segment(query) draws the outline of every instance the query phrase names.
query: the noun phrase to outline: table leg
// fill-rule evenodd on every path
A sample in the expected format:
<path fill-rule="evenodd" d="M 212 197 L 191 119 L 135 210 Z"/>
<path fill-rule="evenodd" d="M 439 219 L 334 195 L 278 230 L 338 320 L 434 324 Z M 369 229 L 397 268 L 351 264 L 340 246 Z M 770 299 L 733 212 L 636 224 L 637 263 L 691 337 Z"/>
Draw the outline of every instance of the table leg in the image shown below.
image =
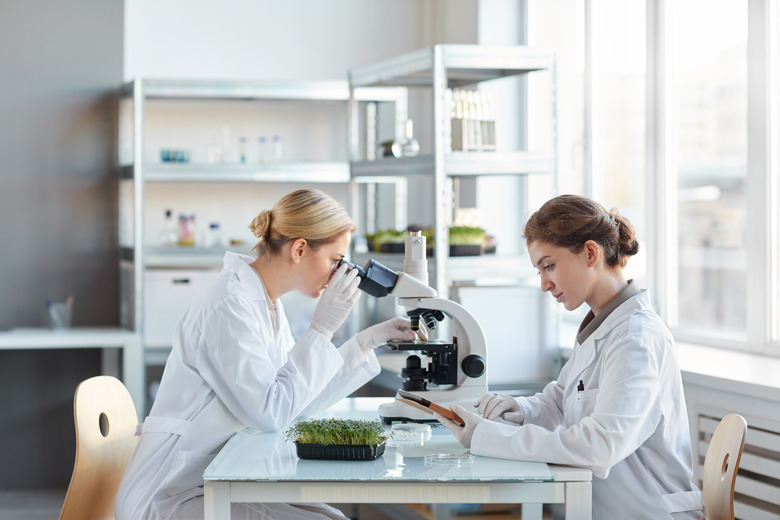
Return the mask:
<path fill-rule="evenodd" d="M 433 513 L 436 520 L 451 520 L 452 516 L 452 512 L 449 504 L 442 504 L 439 503 L 435 504 L 431 504 L 431 508 Z"/>
<path fill-rule="evenodd" d="M 543 516 L 543 504 L 539 503 L 523 503 L 521 506 L 521 516 L 523 520 L 541 520 Z"/>
<path fill-rule="evenodd" d="M 565 495 L 564 516 L 566 520 L 591 520 L 592 516 L 592 487 L 591 482 L 567 482 L 565 486 Z"/>
<path fill-rule="evenodd" d="M 144 380 L 144 366 L 143 355 L 140 340 L 137 335 L 123 344 L 122 351 L 122 379 L 135 404 L 139 422 L 142 422 L 146 412 Z"/>
<path fill-rule="evenodd" d="M 229 482 L 214 482 L 206 481 L 204 484 L 204 520 L 230 520 L 231 515 L 230 486 Z"/>

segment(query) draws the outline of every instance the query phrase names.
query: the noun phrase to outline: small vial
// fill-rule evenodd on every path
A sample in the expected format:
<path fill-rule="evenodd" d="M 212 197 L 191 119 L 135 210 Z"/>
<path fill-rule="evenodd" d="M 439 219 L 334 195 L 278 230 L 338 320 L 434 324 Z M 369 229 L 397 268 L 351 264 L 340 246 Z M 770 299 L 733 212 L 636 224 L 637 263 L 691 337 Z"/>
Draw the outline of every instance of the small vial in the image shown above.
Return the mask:
<path fill-rule="evenodd" d="M 243 136 L 239 138 L 239 159 L 241 163 L 246 163 L 246 137 L 243 137 Z"/>
<path fill-rule="evenodd" d="M 282 159 L 282 151 L 283 149 L 281 136 L 275 135 L 273 138 L 273 158 L 275 162 L 280 162 Z"/>

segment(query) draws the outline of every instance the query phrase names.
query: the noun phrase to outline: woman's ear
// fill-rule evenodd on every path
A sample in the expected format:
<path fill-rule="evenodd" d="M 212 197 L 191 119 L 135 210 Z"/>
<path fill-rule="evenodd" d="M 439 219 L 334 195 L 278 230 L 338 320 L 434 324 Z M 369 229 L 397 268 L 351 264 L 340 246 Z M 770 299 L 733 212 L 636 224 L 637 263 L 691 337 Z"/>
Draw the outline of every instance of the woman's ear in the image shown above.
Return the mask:
<path fill-rule="evenodd" d="M 596 266 L 600 259 L 602 255 L 602 250 L 598 243 L 592 240 L 587 240 L 584 245 L 584 249 L 586 257 L 587 266 L 592 267 Z"/>
<path fill-rule="evenodd" d="M 290 252 L 292 262 L 297 264 L 301 262 L 306 252 L 306 247 L 307 243 L 305 239 L 299 238 L 292 242 Z"/>

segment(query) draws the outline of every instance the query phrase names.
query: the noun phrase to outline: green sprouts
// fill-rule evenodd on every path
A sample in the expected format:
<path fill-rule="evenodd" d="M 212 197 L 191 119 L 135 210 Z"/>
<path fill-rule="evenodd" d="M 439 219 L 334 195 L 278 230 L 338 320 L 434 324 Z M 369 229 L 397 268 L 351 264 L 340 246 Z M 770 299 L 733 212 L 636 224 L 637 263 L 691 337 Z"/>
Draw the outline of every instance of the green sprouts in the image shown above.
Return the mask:
<path fill-rule="evenodd" d="M 340 419 L 311 419 L 297 422 L 284 433 L 286 440 L 304 444 L 315 444 L 328 445 L 332 444 L 345 445 L 377 445 L 382 443 L 390 436 L 383 431 L 380 421 L 375 421 Z"/>

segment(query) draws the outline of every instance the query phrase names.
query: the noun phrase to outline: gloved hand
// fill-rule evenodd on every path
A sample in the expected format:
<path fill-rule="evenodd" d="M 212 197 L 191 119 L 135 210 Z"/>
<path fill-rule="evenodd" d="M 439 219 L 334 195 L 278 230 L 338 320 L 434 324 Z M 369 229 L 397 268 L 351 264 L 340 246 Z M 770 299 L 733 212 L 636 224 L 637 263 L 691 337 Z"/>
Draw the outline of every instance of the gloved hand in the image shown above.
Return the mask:
<path fill-rule="evenodd" d="M 366 353 L 378 346 L 384 344 L 389 340 L 394 339 L 412 341 L 418 338 L 411 329 L 411 325 L 410 320 L 402 317 L 396 317 L 367 328 L 356 335 L 356 338 L 362 350 Z"/>
<path fill-rule="evenodd" d="M 499 417 L 521 424 L 524 418 L 524 413 L 522 408 L 516 399 L 510 396 L 493 394 L 485 394 L 481 399 L 474 404 L 484 419 L 493 420 Z M 509 412 L 513 417 L 513 419 L 508 418 Z"/>
<path fill-rule="evenodd" d="M 452 405 L 451 408 L 456 414 L 464 420 L 465 425 L 461 426 L 455 422 L 437 413 L 433 414 L 435 418 L 453 434 L 460 444 L 466 448 L 470 448 L 471 443 L 473 436 L 475 430 L 482 418 L 459 405 Z"/>
<path fill-rule="evenodd" d="M 314 310 L 311 322 L 311 327 L 330 339 L 333 334 L 341 325 L 347 317 L 350 311 L 359 298 L 360 294 L 358 287 L 360 280 L 356 269 L 349 270 L 347 264 L 342 264 L 332 277 L 326 289 L 322 293 Z"/>

